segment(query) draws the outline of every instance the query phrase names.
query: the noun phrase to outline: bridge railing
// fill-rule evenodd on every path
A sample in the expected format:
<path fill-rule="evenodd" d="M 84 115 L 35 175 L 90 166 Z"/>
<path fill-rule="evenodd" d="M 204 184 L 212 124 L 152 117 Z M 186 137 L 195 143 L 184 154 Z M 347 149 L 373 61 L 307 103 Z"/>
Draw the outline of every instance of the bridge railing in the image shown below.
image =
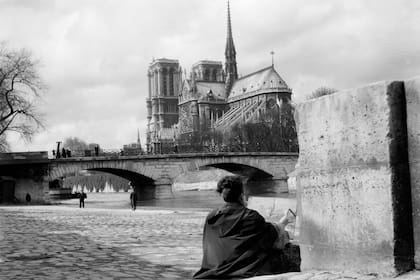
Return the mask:
<path fill-rule="evenodd" d="M 100 149 L 96 150 L 94 149 L 72 150 L 66 149 L 65 152 L 61 151 L 58 153 L 54 151 L 52 157 L 54 158 L 58 158 L 79 157 L 86 157 L 105 156 L 112 156 L 116 157 L 120 156 L 124 154 L 121 149 Z M 140 153 L 132 153 L 132 155 L 137 155 Z"/>
<path fill-rule="evenodd" d="M 41 151 L 37 152 L 14 152 L 0 153 L 0 160 L 30 160 L 43 159 L 47 159 L 48 157 L 48 153 L 45 151 Z"/>
<path fill-rule="evenodd" d="M 267 147 L 261 147 L 249 144 L 240 144 L 236 145 L 180 145 L 175 148 L 173 146 L 169 148 L 158 151 L 141 151 L 131 150 L 125 151 L 122 149 L 99 149 L 96 153 L 96 150 L 75 150 L 67 151 L 64 158 L 61 151 L 59 158 L 55 152 L 54 153 L 45 151 L 33 152 L 0 153 L 0 165 L 22 161 L 28 162 L 35 162 L 46 161 L 49 159 L 84 158 L 105 157 L 107 158 L 118 159 L 122 157 L 133 156 L 149 156 L 158 155 L 160 156 L 182 154 L 206 154 L 213 155 L 219 153 L 236 153 L 240 154 L 249 153 L 297 153 L 298 151 L 297 147 L 291 145 L 288 149 L 267 149 Z"/>
<path fill-rule="evenodd" d="M 298 146 L 291 143 L 282 147 L 272 147 L 260 145 L 257 143 L 251 143 L 238 142 L 231 145 L 216 144 L 200 145 L 182 144 L 176 145 L 162 145 L 154 150 L 152 148 L 148 151 L 137 149 L 123 150 L 125 149 L 102 149 L 94 150 L 96 149 L 88 150 L 90 149 L 82 150 L 68 150 L 65 154 L 61 153 L 58 157 L 56 153 L 52 154 L 52 158 L 87 157 L 113 157 L 128 156 L 151 155 L 155 154 L 200 153 L 234 152 L 298 152 Z"/>
<path fill-rule="evenodd" d="M 181 145 L 178 147 L 178 151 L 184 153 L 196 153 L 198 152 L 203 153 L 226 152 L 298 152 L 298 148 L 297 145 L 290 144 L 283 147 L 268 147 L 260 144 L 240 143 L 239 142 L 231 145 L 220 145 L 216 144 L 202 145 L 194 145 L 196 146 L 188 145 Z"/>

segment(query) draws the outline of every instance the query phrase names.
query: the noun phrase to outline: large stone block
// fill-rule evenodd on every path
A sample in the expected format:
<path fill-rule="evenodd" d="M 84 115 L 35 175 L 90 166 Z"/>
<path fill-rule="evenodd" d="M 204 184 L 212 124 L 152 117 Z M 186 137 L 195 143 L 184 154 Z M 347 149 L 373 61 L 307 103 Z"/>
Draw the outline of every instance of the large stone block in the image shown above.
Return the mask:
<path fill-rule="evenodd" d="M 402 82 L 387 83 L 381 82 L 364 87 L 340 92 L 298 104 L 296 117 L 300 150 L 297 174 L 298 215 L 300 215 L 300 235 L 303 269 L 355 270 L 365 273 L 371 272 L 392 275 L 411 269 L 413 262 L 413 252 L 410 186 L 408 168 L 406 117 L 404 86 Z"/>
<path fill-rule="evenodd" d="M 408 142 L 409 156 L 410 170 L 412 193 L 413 221 L 413 225 L 415 248 L 415 265 L 418 270 L 420 267 L 420 77 L 415 78 L 405 82 L 406 97 L 407 103 L 407 120 Z"/>

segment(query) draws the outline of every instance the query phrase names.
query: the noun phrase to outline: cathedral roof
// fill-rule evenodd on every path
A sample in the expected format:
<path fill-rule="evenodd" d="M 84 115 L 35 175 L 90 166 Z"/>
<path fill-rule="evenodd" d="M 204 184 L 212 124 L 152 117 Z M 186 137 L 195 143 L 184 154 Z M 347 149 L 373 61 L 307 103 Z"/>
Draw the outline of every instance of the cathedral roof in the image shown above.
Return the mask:
<path fill-rule="evenodd" d="M 247 75 L 235 81 L 231 90 L 228 98 L 228 102 L 236 101 L 236 100 L 253 96 L 268 92 L 291 92 L 291 90 L 286 83 L 280 76 L 274 68 L 274 66 L 269 66 L 253 73 Z"/>
<path fill-rule="evenodd" d="M 202 65 L 211 65 L 222 66 L 222 62 L 220 61 L 205 60 L 201 60 L 197 62 L 192 65 L 193 69 L 195 66 Z"/>
<path fill-rule="evenodd" d="M 197 94 L 197 99 L 200 100 L 224 100 L 226 99 L 225 92 L 225 84 L 222 82 L 206 82 L 198 81 L 200 82 L 196 82 Z"/>
<path fill-rule="evenodd" d="M 216 82 L 196 81 L 196 82 L 189 80 L 184 80 L 183 87 L 181 94 L 180 103 L 183 103 L 191 100 L 208 101 L 216 101 L 220 102 L 221 101 L 226 102 L 225 85 L 223 82 Z"/>
<path fill-rule="evenodd" d="M 160 58 L 158 59 L 153 59 L 153 60 L 149 65 L 149 72 L 152 71 L 159 69 L 161 67 L 172 67 L 179 68 L 179 61 L 175 59 Z"/>

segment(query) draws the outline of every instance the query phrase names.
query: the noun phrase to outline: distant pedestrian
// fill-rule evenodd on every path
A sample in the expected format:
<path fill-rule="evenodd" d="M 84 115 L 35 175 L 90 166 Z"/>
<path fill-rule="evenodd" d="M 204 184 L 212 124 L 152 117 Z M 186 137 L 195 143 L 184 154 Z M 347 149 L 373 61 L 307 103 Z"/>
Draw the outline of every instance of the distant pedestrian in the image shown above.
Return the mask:
<path fill-rule="evenodd" d="M 68 159 L 69 158 L 71 157 L 71 150 L 67 149 L 66 151 Z"/>
<path fill-rule="evenodd" d="M 65 158 L 66 158 L 67 154 L 65 149 L 63 146 L 62 151 L 62 157 Z"/>
<path fill-rule="evenodd" d="M 95 155 L 96 156 L 100 155 L 99 154 L 99 146 L 96 146 L 94 147 Z"/>
<path fill-rule="evenodd" d="M 31 201 L 31 197 L 29 193 L 27 193 L 25 198 L 28 205 Z"/>
<path fill-rule="evenodd" d="M 136 210 L 137 194 L 134 192 L 136 191 L 132 191 L 130 195 L 130 199 L 131 205 L 132 210 L 134 211 Z"/>
<path fill-rule="evenodd" d="M 83 189 L 79 196 L 79 208 L 83 208 L 82 207 L 84 208 L 84 201 L 87 197 L 86 193 L 84 193 Z"/>

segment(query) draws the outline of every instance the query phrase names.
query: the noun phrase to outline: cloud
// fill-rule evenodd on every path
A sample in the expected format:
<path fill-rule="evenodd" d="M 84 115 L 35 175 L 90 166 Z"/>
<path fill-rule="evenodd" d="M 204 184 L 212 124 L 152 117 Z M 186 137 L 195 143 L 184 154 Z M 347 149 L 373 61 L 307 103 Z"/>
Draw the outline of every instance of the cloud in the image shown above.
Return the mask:
<path fill-rule="evenodd" d="M 35 136 L 33 143 L 24 143 L 12 134 L 9 139 L 14 150 L 51 149 L 56 141 L 69 137 L 78 137 L 88 142 L 96 142 L 107 148 L 117 148 L 135 140 L 139 128 L 144 143 L 146 126 L 147 68 L 153 58 L 164 57 L 178 59 L 183 67 L 189 71 L 192 64 L 201 59 L 223 60 L 226 34 L 226 1 L 157 0 L 153 1 L 127 0 L 123 1 L 81 0 L 72 1 L 60 0 L 0 0 L 0 41 L 8 41 L 11 46 L 30 49 L 43 63 L 40 72 L 48 87 L 39 110 L 44 112 L 48 129 Z M 340 89 L 358 86 L 379 80 L 408 78 L 417 75 L 420 63 L 420 22 L 420 2 L 415 0 L 364 1 L 320 0 L 231 0 L 233 34 L 236 47 L 239 71 L 243 76 L 271 64 L 270 50 L 275 52 L 275 68 L 293 90 L 296 100 L 303 99 L 319 86 L 328 86 Z"/>

